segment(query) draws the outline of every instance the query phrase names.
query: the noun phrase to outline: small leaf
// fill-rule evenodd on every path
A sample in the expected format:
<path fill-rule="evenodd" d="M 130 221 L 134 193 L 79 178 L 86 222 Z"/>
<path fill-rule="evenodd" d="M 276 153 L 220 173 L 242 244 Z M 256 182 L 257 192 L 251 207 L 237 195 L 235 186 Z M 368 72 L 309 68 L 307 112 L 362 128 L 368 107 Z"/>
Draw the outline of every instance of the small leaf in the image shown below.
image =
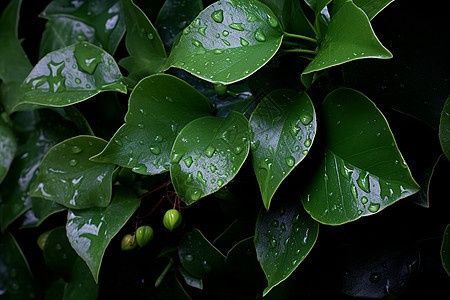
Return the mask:
<path fill-rule="evenodd" d="M 15 155 L 17 149 L 17 145 L 14 134 L 8 124 L 3 120 L 0 114 L 0 184 L 6 176 Z"/>
<path fill-rule="evenodd" d="M 89 300 L 96 300 L 98 295 L 99 285 L 94 281 L 86 264 L 81 258 L 77 258 L 74 263 L 71 273 L 70 280 L 67 284 L 64 290 L 64 300 L 74 300 L 78 299 Z"/>
<path fill-rule="evenodd" d="M 367 15 L 369 19 L 370 20 L 371 20 L 382 10 L 388 5 L 394 1 L 392 0 L 354 0 L 355 4 L 361 8 Z"/>
<path fill-rule="evenodd" d="M 284 204 L 277 209 L 273 209 L 268 212 L 261 210 L 257 220 L 254 240 L 257 256 L 259 261 L 268 281 L 268 285 L 262 294 L 265 295 L 274 287 L 289 277 L 292 272 L 297 268 L 307 255 L 314 245 L 318 235 L 319 226 L 301 207 L 298 201 L 290 201 L 289 204 Z"/>
<path fill-rule="evenodd" d="M 140 203 L 140 199 L 135 196 L 130 190 L 122 189 L 116 189 L 111 202 L 107 207 L 103 208 L 96 207 L 84 210 L 69 210 L 66 228 L 69 241 L 77 253 L 87 264 L 96 282 L 98 282 L 98 277 L 102 259 L 106 248 L 112 239 L 126 223 L 136 210 Z"/>
<path fill-rule="evenodd" d="M 419 187 L 412 177 L 410 171 L 399 150 L 385 118 L 373 103 L 367 97 L 354 90 L 341 88 L 334 91 L 327 96 L 322 105 L 324 118 L 323 130 L 326 134 L 324 157 L 319 167 L 308 175 L 310 180 L 302 194 L 302 201 L 305 208 L 312 217 L 322 223 L 337 225 L 352 221 L 360 217 L 378 212 L 399 200 L 417 192 Z"/>
<path fill-rule="evenodd" d="M 51 148 L 42 160 L 39 169 L 39 173 L 32 192 L 32 196 L 39 197 L 54 201 L 69 208 L 81 209 L 95 206 L 104 207 L 108 205 L 111 199 L 112 176 L 114 165 L 110 164 L 101 164 L 90 161 L 89 158 L 101 151 L 106 144 L 106 141 L 92 136 L 78 136 L 66 140 L 58 144 Z"/>
<path fill-rule="evenodd" d="M 346 1 L 334 16 L 333 14 L 324 39 L 321 43 L 319 50 L 316 56 L 304 70 L 302 74 L 302 82 L 307 86 L 312 85 L 311 77 L 312 73 L 357 59 L 370 58 L 376 58 L 385 59 L 392 58 L 392 55 L 380 42 L 373 31 L 370 23 L 366 14 L 351 1 Z"/>
<path fill-rule="evenodd" d="M 188 272 L 198 278 L 204 278 L 215 268 L 217 268 L 223 265 L 225 261 L 225 257 L 208 241 L 198 229 L 194 229 L 191 231 L 186 233 L 181 240 L 178 247 L 178 253 L 181 264 Z"/>
<path fill-rule="evenodd" d="M 90 44 L 83 42 L 50 53 L 40 60 L 25 80 L 22 86 L 24 94 L 22 98 L 12 110 L 19 110 L 28 109 L 27 105 L 32 104 L 53 107 L 61 107 L 71 105 L 88 99 L 101 92 L 108 91 L 127 92 L 122 76 L 119 69 L 112 56 L 100 48 Z"/>
<path fill-rule="evenodd" d="M 442 241 L 440 253 L 442 264 L 445 270 L 450 277 L 450 225 L 448 225 L 445 229 Z"/>
<path fill-rule="evenodd" d="M 125 123 L 115 134 L 102 152 L 92 158 L 93 161 L 114 163 L 124 167 L 132 168 L 136 173 L 145 174 L 156 174 L 168 171 L 170 163 L 170 153 L 174 140 L 181 129 L 189 122 L 196 118 L 212 114 L 212 109 L 207 98 L 183 81 L 171 75 L 157 74 L 143 79 L 135 88 L 130 96 L 129 109 L 125 117 Z"/>
<path fill-rule="evenodd" d="M 78 256 L 71 246 L 68 240 L 66 235 L 66 231 L 64 227 L 58 227 L 50 231 L 44 245 L 43 254 L 46 265 L 49 267 L 57 274 L 68 280 L 70 279 L 70 275 L 72 271 L 73 265 Z"/>
<path fill-rule="evenodd" d="M 444 106 L 441 113 L 439 129 L 439 138 L 443 153 L 444 153 L 448 160 L 450 160 L 450 98 L 448 98 L 444 105 Z"/>
<path fill-rule="evenodd" d="M 259 185 L 265 207 L 269 209 L 271 200 L 278 187 L 293 169 L 296 166 L 300 163 L 307 154 L 314 140 L 316 129 L 316 119 L 314 107 L 310 99 L 306 93 L 301 93 L 290 90 L 277 90 L 272 92 L 262 100 L 253 113 L 250 119 L 250 123 L 254 136 L 251 143 L 252 147 L 252 163 Z"/>
<path fill-rule="evenodd" d="M 255 72 L 268 62 L 275 54 L 281 45 L 283 34 L 280 24 L 273 12 L 266 5 L 254 0 L 223 0 L 210 5 L 204 10 L 198 16 L 189 26 L 184 29 L 183 34 L 170 53 L 166 66 L 168 68 L 172 66 L 183 69 L 202 79 L 214 83 L 230 84 L 246 78 Z"/>
<path fill-rule="evenodd" d="M 330 0 L 305 0 L 304 2 L 314 11 L 316 15 L 320 14 L 320 12 L 332 1 Z"/>
<path fill-rule="evenodd" d="M 28 210 L 24 215 L 24 219 L 22 222 L 21 230 L 23 228 L 29 228 L 38 227 L 45 219 L 54 214 L 62 211 L 67 209 L 66 207 L 56 203 L 56 202 L 46 200 L 41 198 L 31 197 L 31 203 L 32 209 Z"/>
<path fill-rule="evenodd" d="M 218 190 L 229 182 L 237 173 L 247 157 L 249 150 L 249 127 L 248 120 L 241 114 L 233 111 L 225 118 L 219 118 L 211 116 L 199 118 L 191 122 L 183 128 L 177 137 L 173 145 L 170 170 L 173 185 L 179 197 L 188 205 L 192 204 L 201 198 Z"/>

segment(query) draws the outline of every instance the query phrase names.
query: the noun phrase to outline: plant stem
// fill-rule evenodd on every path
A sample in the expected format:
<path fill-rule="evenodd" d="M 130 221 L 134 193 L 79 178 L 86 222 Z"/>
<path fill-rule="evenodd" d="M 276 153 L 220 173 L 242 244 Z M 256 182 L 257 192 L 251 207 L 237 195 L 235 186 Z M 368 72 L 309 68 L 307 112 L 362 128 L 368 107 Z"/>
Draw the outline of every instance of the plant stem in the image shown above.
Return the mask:
<path fill-rule="evenodd" d="M 312 50 L 304 49 L 287 49 L 280 51 L 283 53 L 299 53 L 312 54 L 316 54 L 316 51 Z"/>
<path fill-rule="evenodd" d="M 162 272 L 155 282 L 155 286 L 156 288 L 159 287 L 162 282 L 164 278 L 165 277 L 172 266 L 173 264 L 173 260 L 171 259 L 168 264 Z"/>
<path fill-rule="evenodd" d="M 306 36 L 295 34 L 293 34 L 285 32 L 284 35 L 288 37 L 296 38 L 301 39 L 312 42 L 317 44 L 319 42 L 316 39 Z"/>

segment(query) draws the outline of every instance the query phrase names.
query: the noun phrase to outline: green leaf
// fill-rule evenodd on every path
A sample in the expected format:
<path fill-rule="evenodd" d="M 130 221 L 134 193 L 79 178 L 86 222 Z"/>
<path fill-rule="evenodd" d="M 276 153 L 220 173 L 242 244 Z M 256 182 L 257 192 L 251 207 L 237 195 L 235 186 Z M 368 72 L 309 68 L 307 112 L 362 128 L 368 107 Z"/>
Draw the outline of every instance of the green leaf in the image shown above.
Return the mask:
<path fill-rule="evenodd" d="M 302 82 L 309 87 L 312 83 L 311 75 L 315 72 L 354 60 L 368 58 L 376 58 L 385 59 L 392 58 L 392 55 L 380 42 L 373 31 L 368 18 L 364 12 L 351 1 L 346 1 L 334 16 L 332 16 L 326 35 L 320 46 L 316 56 L 303 71 L 302 76 Z"/>
<path fill-rule="evenodd" d="M 158 14 L 155 24 L 156 27 L 160 33 L 165 46 L 169 49 L 177 35 L 182 32 L 183 29 L 193 21 L 196 16 L 200 13 L 203 8 L 203 4 L 201 0 L 166 0 Z"/>
<path fill-rule="evenodd" d="M 40 299 L 40 292 L 31 272 L 28 264 L 24 255 L 16 241 L 11 234 L 6 234 L 4 235 L 0 235 L 0 269 L 2 270 L 0 273 L 0 284 L 1 298 L 4 299 L 18 300 L 25 299 Z"/>
<path fill-rule="evenodd" d="M 101 164 L 90 161 L 89 158 L 101 151 L 107 142 L 97 137 L 89 136 L 78 136 L 66 140 L 58 144 L 51 148 L 42 160 L 39 169 L 39 173 L 31 193 L 35 197 L 39 197 L 54 201 L 69 208 L 81 209 L 95 206 L 104 207 L 108 205 L 111 199 L 112 179 L 112 174 L 115 166 L 111 164 Z"/>
<path fill-rule="evenodd" d="M 301 93 L 290 90 L 276 90 L 267 95 L 260 103 L 253 113 L 250 119 L 250 124 L 254 135 L 251 145 L 252 164 L 258 181 L 264 205 L 268 210 L 272 198 L 280 184 L 288 175 L 303 159 L 307 154 L 314 140 L 316 129 L 316 119 L 314 107 L 310 99 L 306 93 Z"/>
<path fill-rule="evenodd" d="M 323 159 L 319 167 L 308 175 L 310 180 L 302 194 L 302 201 L 306 210 L 310 213 L 312 217 L 322 223 L 337 225 L 352 221 L 360 217 L 378 212 L 399 200 L 417 192 L 419 187 L 412 177 L 409 169 L 400 152 L 387 122 L 383 115 L 377 108 L 372 101 L 357 91 L 345 88 L 340 88 L 329 94 L 323 102 L 323 130 L 326 134 L 325 141 L 325 149 Z"/>
<path fill-rule="evenodd" d="M 171 75 L 155 74 L 142 80 L 131 93 L 129 103 L 129 109 L 125 117 L 125 123 L 115 134 L 102 152 L 92 158 L 93 161 L 114 163 L 124 167 L 132 168 L 136 173 L 145 174 L 158 174 L 168 170 L 170 163 L 170 153 L 174 141 L 180 130 L 189 122 L 199 117 L 206 116 L 212 114 L 212 109 L 207 98 L 183 81 Z"/>
<path fill-rule="evenodd" d="M 199 278 L 205 278 L 213 269 L 221 267 L 225 261 L 225 256 L 208 241 L 199 230 L 194 228 L 192 231 L 186 233 L 181 240 L 178 247 L 178 253 L 181 264 L 189 273 Z"/>
<path fill-rule="evenodd" d="M 45 242 L 43 252 L 44 259 L 47 266 L 52 269 L 55 273 L 68 280 L 72 271 L 73 265 L 78 256 L 71 246 L 67 238 L 66 233 L 65 227 L 61 226 L 54 229 L 50 232 Z"/>
<path fill-rule="evenodd" d="M 77 253 L 87 264 L 96 282 L 98 282 L 98 278 L 102 259 L 106 248 L 112 239 L 126 223 L 136 210 L 140 203 L 140 199 L 135 196 L 130 190 L 118 188 L 114 190 L 113 198 L 110 204 L 104 208 L 99 207 L 82 210 L 69 210 L 66 228 L 69 241 Z"/>
<path fill-rule="evenodd" d="M 8 124 L 2 119 L 2 115 L 0 115 L 0 184 L 6 176 L 15 155 L 17 149 L 17 145 L 14 134 Z"/>
<path fill-rule="evenodd" d="M 119 61 L 119 64 L 125 68 L 129 73 L 128 78 L 135 84 L 144 77 L 152 74 L 160 72 L 166 60 L 167 56 L 161 39 L 156 29 L 141 9 L 134 4 L 131 0 L 123 0 L 122 5 L 125 17 L 127 32 L 125 41 L 127 50 L 130 56 L 126 57 Z"/>
<path fill-rule="evenodd" d="M 172 183 L 178 196 L 188 205 L 192 204 L 201 198 L 218 190 L 229 182 L 237 173 L 246 159 L 249 152 L 249 125 L 248 121 L 242 114 L 233 111 L 225 118 L 219 118 L 211 116 L 207 117 L 199 118 L 191 122 L 183 128 L 177 137 L 173 145 L 170 170 Z"/>
<path fill-rule="evenodd" d="M 35 197 L 31 197 L 31 204 L 32 208 L 25 213 L 21 228 L 29 228 L 38 227 L 45 219 L 54 214 L 62 211 L 67 209 L 66 207 L 56 203 L 57 202 L 50 201 L 40 198 Z"/>
<path fill-rule="evenodd" d="M 74 262 L 70 278 L 70 280 L 67 284 L 64 290 L 64 295 L 63 300 L 75 300 L 79 299 L 90 300 L 96 300 L 98 295 L 99 286 L 93 279 L 89 269 L 86 264 L 81 258 L 77 258 Z"/>
<path fill-rule="evenodd" d="M 443 153 L 444 153 L 446 157 L 450 160 L 450 98 L 448 98 L 444 105 L 443 109 L 442 109 L 439 128 L 439 138 Z"/>
<path fill-rule="evenodd" d="M 382 10 L 388 5 L 394 1 L 392 0 L 354 0 L 355 4 L 359 6 L 367 15 L 369 19 L 370 20 L 371 20 Z"/>
<path fill-rule="evenodd" d="M 268 212 L 261 210 L 256 223 L 255 237 L 254 242 L 258 259 L 265 274 L 268 282 L 268 286 L 263 292 L 263 296 L 267 294 L 271 289 L 289 277 L 291 273 L 295 270 L 304 259 L 315 244 L 318 234 L 319 226 L 303 209 L 298 201 L 291 201 L 287 204 L 284 204 L 276 209 L 272 209 Z"/>
<path fill-rule="evenodd" d="M 127 92 L 126 86 L 124 85 L 122 76 L 118 67 L 111 55 L 100 48 L 89 43 L 83 42 L 50 53 L 40 60 L 25 80 L 22 86 L 24 94 L 22 98 L 12 110 L 19 110 L 28 109 L 27 105 L 32 104 L 53 107 L 61 107 L 71 105 L 88 99 L 101 92 L 108 91 Z"/>
<path fill-rule="evenodd" d="M 440 253 L 442 264 L 445 270 L 450 277 L 450 224 L 446 226 L 443 237 L 441 247 Z"/>
<path fill-rule="evenodd" d="M 48 53 L 68 46 L 78 42 L 87 42 L 97 45 L 113 55 L 125 31 L 125 25 L 123 19 L 123 13 L 120 6 L 120 1 L 116 0 L 73 1 L 65 0 L 52 0 L 41 14 L 41 17 L 47 19 L 46 28 L 43 33 L 40 48 L 40 58 Z"/>
<path fill-rule="evenodd" d="M 230 84 L 246 78 L 255 72 L 268 62 L 275 54 L 281 45 L 283 34 L 280 24 L 273 12 L 266 5 L 254 0 L 223 0 L 210 5 L 184 30 L 182 36 L 172 50 L 166 64 L 167 68 L 172 66 L 183 69 L 202 79 L 214 83 Z"/>
<path fill-rule="evenodd" d="M 304 0 L 305 3 L 314 11 L 316 15 L 320 14 L 320 12 L 332 1 L 330 0 Z"/>

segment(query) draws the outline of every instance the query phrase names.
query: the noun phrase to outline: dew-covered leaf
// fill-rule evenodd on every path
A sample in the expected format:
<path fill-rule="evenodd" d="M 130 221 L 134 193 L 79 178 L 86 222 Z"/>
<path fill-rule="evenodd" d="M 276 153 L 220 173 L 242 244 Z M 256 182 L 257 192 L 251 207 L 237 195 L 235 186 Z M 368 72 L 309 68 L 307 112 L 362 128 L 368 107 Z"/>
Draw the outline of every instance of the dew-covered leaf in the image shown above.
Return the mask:
<path fill-rule="evenodd" d="M 249 152 L 249 124 L 247 119 L 240 113 L 232 111 L 226 118 L 220 118 L 211 116 L 199 118 L 191 122 L 182 129 L 175 141 L 172 148 L 170 172 L 173 186 L 179 197 L 188 205 L 192 204 L 201 198 L 215 192 L 228 183 L 237 173 L 246 159 Z"/>
<path fill-rule="evenodd" d="M 104 207 L 108 205 L 111 199 L 113 164 L 105 164 L 92 162 L 88 159 L 98 153 L 104 148 L 107 142 L 97 137 L 89 136 L 78 136 L 66 140 L 56 145 L 50 149 L 43 159 L 39 167 L 39 172 L 36 181 L 32 190 L 32 196 L 39 197 L 54 201 L 69 208 L 81 209 L 95 206 Z"/>
<path fill-rule="evenodd" d="M 125 123 L 115 134 L 101 153 L 92 158 L 93 161 L 114 163 L 124 167 L 132 168 L 136 173 L 145 174 L 158 174 L 168 170 L 170 163 L 170 153 L 174 141 L 180 130 L 188 123 L 196 118 L 212 114 L 212 108 L 207 98 L 183 81 L 171 75 L 157 74 L 148 77 L 140 81 L 131 94 L 129 102 L 129 109 L 125 117 Z"/>
<path fill-rule="evenodd" d="M 204 278 L 215 269 L 223 265 L 225 261 L 225 256 L 208 241 L 199 230 L 194 228 L 192 231 L 186 233 L 181 240 L 178 247 L 178 253 L 181 264 L 189 273 L 199 278 Z"/>
<path fill-rule="evenodd" d="M 448 98 L 444 105 L 443 109 L 441 113 L 439 128 L 439 138 L 443 153 L 444 153 L 446 157 L 450 160 L 450 98 Z"/>
<path fill-rule="evenodd" d="M 127 92 L 122 76 L 118 67 L 112 56 L 100 48 L 86 42 L 82 42 L 50 53 L 40 60 L 22 84 L 22 88 L 24 95 L 16 105 L 13 110 L 19 110 L 28 109 L 27 106 L 31 104 L 43 106 L 56 107 L 61 107 L 71 105 L 88 99 L 101 92 L 109 91 L 113 91 L 125 93 Z"/>
<path fill-rule="evenodd" d="M 254 135 L 251 144 L 251 152 L 253 168 L 257 178 L 265 207 L 269 209 L 271 200 L 279 185 L 307 154 L 314 140 L 316 129 L 316 119 L 314 107 L 310 99 L 306 93 L 301 93 L 290 90 L 276 90 L 267 95 L 260 103 L 253 113 L 250 119 L 251 128 Z"/>
<path fill-rule="evenodd" d="M 198 17 L 183 31 L 183 35 L 173 48 L 166 64 L 167 68 L 174 67 L 183 69 L 202 79 L 215 83 L 230 84 L 248 77 L 268 62 L 275 54 L 281 45 L 283 34 L 280 24 L 273 12 L 264 4 L 254 0 L 224 0 L 213 3 L 200 13 Z"/>
<path fill-rule="evenodd" d="M 307 86 L 312 85 L 312 73 L 328 68 L 358 59 L 371 58 L 376 58 L 385 59 L 392 58 L 392 55 L 380 42 L 373 31 L 369 20 L 366 14 L 351 1 L 346 1 L 332 18 L 324 39 L 321 44 L 315 57 L 304 70 L 302 74 L 302 82 Z"/>
<path fill-rule="evenodd" d="M 98 278 L 102 259 L 106 248 L 112 239 L 126 223 L 136 210 L 140 203 L 140 199 L 135 196 L 131 190 L 118 188 L 114 190 L 113 198 L 110 204 L 106 208 L 95 207 L 83 210 L 69 210 L 66 228 L 69 241 L 77 253 L 87 264 L 96 282 L 98 282 Z"/>
<path fill-rule="evenodd" d="M 442 264 L 445 270 L 450 277 L 450 225 L 447 225 L 446 229 L 445 229 L 442 241 L 440 253 L 441 257 Z"/>
<path fill-rule="evenodd" d="M 122 5 L 124 12 L 127 31 L 125 43 L 127 50 L 130 55 L 120 60 L 119 64 L 125 68 L 129 74 L 127 78 L 135 85 L 140 80 L 146 76 L 159 72 L 162 68 L 165 62 L 167 56 L 161 39 L 158 32 L 142 10 L 138 7 L 130 0 L 123 0 Z"/>
<path fill-rule="evenodd" d="M 17 148 L 17 144 L 15 138 L 15 136 L 10 127 L 2 118 L 0 114 L 0 184 L 3 180 L 7 174 L 16 152 Z"/>
<path fill-rule="evenodd" d="M 412 177 L 409 169 L 400 152 L 387 122 L 383 115 L 369 98 L 354 90 L 341 88 L 329 94 L 323 102 L 323 131 L 326 135 L 323 160 L 318 168 L 311 171 L 306 187 L 302 194 L 302 201 L 306 210 L 310 213 L 313 218 L 323 223 L 336 225 L 352 221 L 360 217 L 378 212 L 399 200 L 417 192 L 419 187 Z"/>
<path fill-rule="evenodd" d="M 300 202 L 296 201 L 291 201 L 287 204 L 283 204 L 275 209 L 272 209 L 268 212 L 261 210 L 257 220 L 254 240 L 257 256 L 269 284 L 262 294 L 265 295 L 274 287 L 289 277 L 289 276 L 299 265 L 307 255 L 314 245 L 318 235 L 319 225 L 303 209 Z"/>

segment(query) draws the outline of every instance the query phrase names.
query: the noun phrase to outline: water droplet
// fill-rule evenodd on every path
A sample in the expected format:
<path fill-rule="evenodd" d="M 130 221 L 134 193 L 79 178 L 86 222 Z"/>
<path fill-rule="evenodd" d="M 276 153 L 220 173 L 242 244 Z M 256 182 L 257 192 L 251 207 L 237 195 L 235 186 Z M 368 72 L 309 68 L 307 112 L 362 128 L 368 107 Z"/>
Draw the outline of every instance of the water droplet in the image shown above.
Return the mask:
<path fill-rule="evenodd" d="M 171 162 L 173 164 L 178 164 L 183 156 L 184 156 L 184 153 L 180 154 L 180 153 L 173 152 L 171 159 L 170 163 Z"/>
<path fill-rule="evenodd" d="M 272 238 L 270 241 L 270 243 L 273 248 L 277 246 L 277 242 L 276 239 Z"/>
<path fill-rule="evenodd" d="M 61 250 L 62 248 L 61 243 L 60 245 L 59 243 L 55 245 L 56 250 Z"/>
<path fill-rule="evenodd" d="M 290 156 L 286 158 L 286 163 L 289 167 L 293 167 L 295 163 L 295 161 L 294 157 Z"/>
<path fill-rule="evenodd" d="M 198 34 L 199 32 L 202 36 L 206 36 L 206 29 L 209 27 L 207 26 L 203 26 L 205 27 L 200 27 L 198 30 Z"/>
<path fill-rule="evenodd" d="M 194 260 L 194 256 L 190 254 L 186 254 L 185 256 L 184 254 L 184 259 L 189 262 L 192 262 Z"/>
<path fill-rule="evenodd" d="M 193 160 L 191 156 L 188 156 L 188 157 L 184 159 L 184 162 L 185 164 L 188 168 L 192 165 L 193 161 Z"/>
<path fill-rule="evenodd" d="M 304 143 L 305 148 L 306 147 L 310 147 L 311 146 L 312 140 L 309 138 L 307 138 Z"/>
<path fill-rule="evenodd" d="M 297 264 L 297 260 L 293 260 L 292 263 L 293 267 L 294 266 Z"/>
<path fill-rule="evenodd" d="M 82 152 L 82 148 L 78 147 L 79 146 L 74 145 L 71 149 L 72 154 L 77 154 Z"/>
<path fill-rule="evenodd" d="M 368 198 L 365 196 L 361 197 L 361 200 L 360 200 L 362 204 L 364 204 L 368 203 Z"/>
<path fill-rule="evenodd" d="M 191 28 L 188 27 L 184 28 L 183 33 L 185 35 L 189 34 L 190 33 L 190 29 Z"/>
<path fill-rule="evenodd" d="M 364 175 L 362 171 L 357 180 L 358 185 L 361 189 L 367 193 L 370 193 L 369 178 L 369 174 L 366 172 Z"/>
<path fill-rule="evenodd" d="M 203 47 L 202 43 L 199 41 L 195 39 L 192 39 L 192 44 L 196 47 Z"/>
<path fill-rule="evenodd" d="M 254 35 L 256 40 L 260 42 L 264 42 L 266 41 L 266 37 L 261 28 L 260 28 L 256 30 Z"/>
<path fill-rule="evenodd" d="M 231 44 L 230 42 L 224 39 L 221 39 L 224 44 L 228 46 L 232 45 Z"/>
<path fill-rule="evenodd" d="M 238 31 L 244 31 L 244 28 L 242 27 L 242 23 L 230 23 L 232 24 L 227 25 L 231 28 Z"/>
<path fill-rule="evenodd" d="M 215 165 L 211 163 L 210 165 L 210 169 L 213 174 L 217 169 Z"/>
<path fill-rule="evenodd" d="M 118 139 L 115 139 L 114 141 L 118 146 L 122 147 L 123 145 L 122 141 Z"/>
<path fill-rule="evenodd" d="M 234 148 L 234 152 L 237 156 L 238 155 L 242 152 L 243 148 L 244 147 L 237 146 Z"/>
<path fill-rule="evenodd" d="M 303 155 L 307 155 L 308 154 L 308 150 L 303 150 L 302 153 Z"/>
<path fill-rule="evenodd" d="M 278 227 L 279 226 L 279 222 L 276 220 L 275 219 L 272 223 L 273 228 L 274 227 Z"/>
<path fill-rule="evenodd" d="M 373 213 L 377 212 L 378 211 L 380 207 L 380 203 L 375 203 L 371 202 L 368 207 L 368 210 Z"/>
<path fill-rule="evenodd" d="M 254 151 L 255 151 L 259 148 L 260 142 L 260 140 L 255 140 L 257 141 L 252 141 L 250 145 L 251 146 L 251 150 Z"/>
<path fill-rule="evenodd" d="M 374 273 L 370 274 L 370 275 L 369 279 L 371 283 L 378 283 L 381 279 L 381 274 L 377 273 Z"/>
<path fill-rule="evenodd" d="M 142 173 L 146 173 L 147 172 L 147 168 L 145 164 L 139 164 L 135 166 L 132 168 L 132 172 L 133 171 L 140 174 Z"/>
<path fill-rule="evenodd" d="M 155 155 L 159 155 L 161 152 L 161 148 L 157 145 L 153 146 L 150 146 L 150 150 L 152 154 L 153 153 Z"/>
<path fill-rule="evenodd" d="M 205 272 L 207 273 L 211 272 L 212 268 L 207 262 L 205 259 L 202 263 L 202 266 Z"/>
<path fill-rule="evenodd" d="M 286 231 L 286 227 L 285 223 L 282 223 L 280 227 L 282 231 Z"/>
<path fill-rule="evenodd" d="M 247 21 L 249 22 L 253 22 L 257 21 L 257 19 L 256 15 L 255 15 L 251 13 L 250 12 L 247 16 Z"/>
<path fill-rule="evenodd" d="M 215 22 L 219 23 L 222 23 L 223 21 L 223 10 L 218 10 L 214 11 L 211 15 L 211 17 Z"/>
<path fill-rule="evenodd" d="M 201 191 L 200 191 L 196 189 L 194 189 L 191 194 L 191 200 L 194 201 L 198 201 L 196 200 L 200 199 L 201 195 Z"/>
<path fill-rule="evenodd" d="M 151 40 L 153 40 L 154 36 L 153 33 L 148 33 L 147 37 Z"/>
<path fill-rule="evenodd" d="M 357 190 L 356 186 L 353 184 L 352 184 L 351 188 L 351 192 L 352 194 L 354 199 L 356 200 L 358 199 Z"/>
<path fill-rule="evenodd" d="M 205 152 L 207 157 L 211 158 L 213 155 L 216 149 L 211 145 L 209 146 L 208 146 Z"/>
<path fill-rule="evenodd" d="M 229 31 L 225 30 L 223 30 L 222 34 L 225 38 L 226 37 L 229 35 Z"/>
<path fill-rule="evenodd" d="M 225 182 L 221 179 L 218 179 L 217 181 L 217 185 L 220 187 L 222 187 L 224 183 Z"/>
<path fill-rule="evenodd" d="M 268 22 L 271 27 L 276 28 L 278 26 L 278 22 L 276 18 L 274 16 L 268 15 L 267 14 L 268 19 L 267 17 Z"/>
<path fill-rule="evenodd" d="M 303 114 L 300 116 L 300 120 L 303 125 L 307 125 L 310 124 L 313 118 L 310 114 Z"/>
<path fill-rule="evenodd" d="M 240 44 L 243 46 L 248 46 L 249 44 L 249 42 L 243 38 L 241 36 L 240 38 Z"/>
<path fill-rule="evenodd" d="M 75 159 L 71 159 L 69 162 L 69 164 L 70 166 L 75 167 L 78 163 L 79 162 Z"/>
<path fill-rule="evenodd" d="M 75 83 L 79 84 L 83 83 L 82 82 L 80 78 L 75 78 Z"/>
<path fill-rule="evenodd" d="M 217 54 L 221 54 L 226 50 L 224 49 L 216 49 L 212 51 L 214 52 L 212 53 Z"/>
<path fill-rule="evenodd" d="M 138 128 L 142 129 L 146 126 L 144 124 L 140 123 L 137 124 Z"/>

